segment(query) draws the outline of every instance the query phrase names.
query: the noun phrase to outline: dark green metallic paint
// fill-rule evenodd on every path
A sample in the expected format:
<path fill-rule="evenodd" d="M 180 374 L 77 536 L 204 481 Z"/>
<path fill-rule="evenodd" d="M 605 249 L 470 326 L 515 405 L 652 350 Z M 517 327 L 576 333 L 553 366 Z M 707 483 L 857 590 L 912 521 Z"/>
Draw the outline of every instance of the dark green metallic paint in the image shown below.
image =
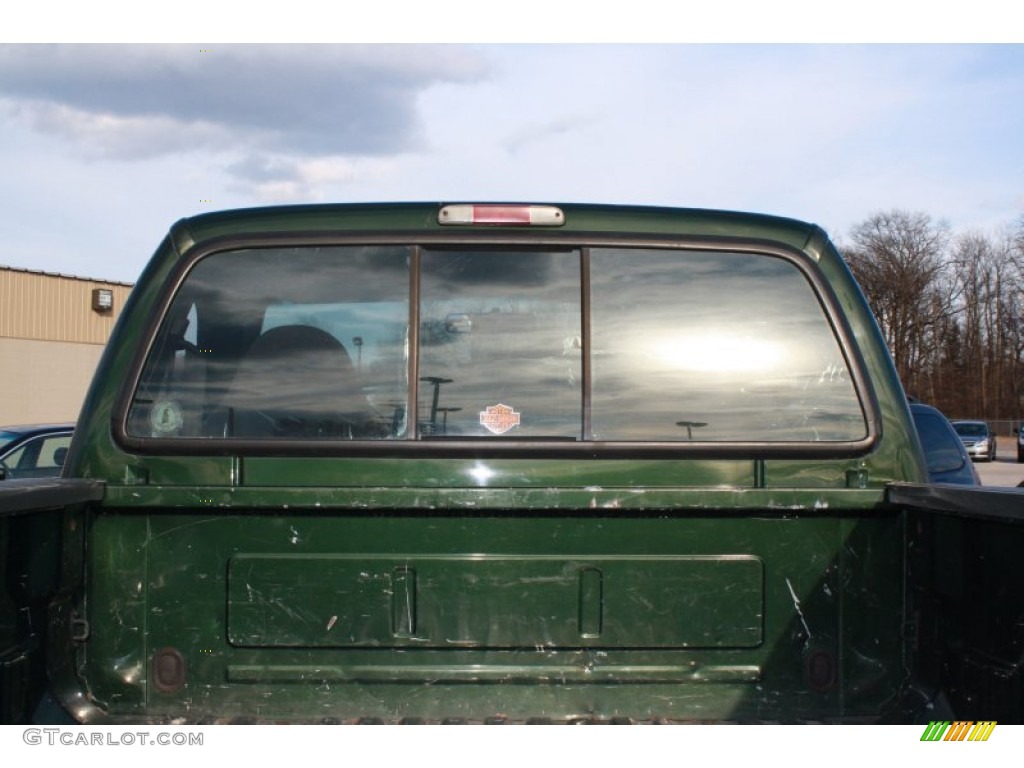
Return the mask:
<path fill-rule="evenodd" d="M 95 671 L 93 694 L 122 716 L 257 718 L 465 717 L 470 702 L 477 701 L 474 718 L 543 716 L 564 719 L 592 716 L 747 719 L 866 717 L 899 693 L 901 604 L 872 589 L 900 577 L 901 520 L 893 514 L 862 522 L 841 517 L 665 518 L 382 516 L 244 513 L 209 515 L 109 510 L 97 516 L 92 534 L 97 541 L 119 542 L 92 555 L 91 616 L 113 636 L 91 641 L 83 656 Z M 146 686 L 146 658 L 164 647 L 180 650 L 188 669 L 186 685 L 169 694 Z M 808 680 L 808 659 L 815 653 L 827 657 L 832 674 L 816 691 Z M 858 642 L 842 636 L 842 604 L 857 605 Z M 492 688 L 489 697 L 463 688 L 469 681 Z M 415 602 L 415 619 L 402 618 L 406 599 Z M 415 693 L 416 684 L 431 687 L 433 697 Z"/>
<path fill-rule="evenodd" d="M 105 482 L 104 498 L 63 512 L 63 568 L 50 610 L 52 686 L 72 717 L 89 722 L 264 720 L 292 721 L 553 719 L 792 720 L 854 721 L 896 716 L 908 681 L 904 557 L 908 534 L 904 510 L 886 499 L 885 486 L 894 481 L 920 482 L 927 476 L 902 390 L 860 291 L 820 229 L 795 221 L 747 214 L 566 205 L 566 225 L 553 232 L 494 227 L 484 231 L 436 225 L 437 204 L 283 208 L 202 215 L 176 224 L 132 292 L 86 399 L 68 462 L 69 475 Z M 491 237 L 509 243 L 521 237 L 578 243 L 589 233 L 615 233 L 624 241 L 656 235 L 768 244 L 800 251 L 834 293 L 864 372 L 879 435 L 870 451 L 856 457 L 765 457 L 605 458 L 407 458 L 319 456 L 167 456 L 132 453 L 117 442 L 119 400 L 157 320 L 156 309 L 180 261 L 218 238 L 251 239 L 309 233 Z M 71 642 L 72 626 L 88 626 L 88 636 Z"/>

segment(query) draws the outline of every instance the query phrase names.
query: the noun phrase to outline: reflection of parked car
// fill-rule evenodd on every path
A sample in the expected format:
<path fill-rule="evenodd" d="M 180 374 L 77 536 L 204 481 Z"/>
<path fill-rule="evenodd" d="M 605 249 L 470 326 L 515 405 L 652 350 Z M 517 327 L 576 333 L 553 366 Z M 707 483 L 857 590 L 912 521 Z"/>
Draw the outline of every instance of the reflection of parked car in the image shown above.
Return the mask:
<path fill-rule="evenodd" d="M 55 477 L 60 475 L 70 442 L 74 424 L 57 424 L 0 427 L 0 480 L 22 478 Z"/>
<path fill-rule="evenodd" d="M 993 461 L 996 457 L 996 440 L 987 423 L 982 421 L 974 421 L 958 420 L 952 422 L 954 428 L 960 436 L 969 456 L 973 459 L 982 459 L 986 461 Z"/>
<path fill-rule="evenodd" d="M 926 456 L 930 482 L 972 485 L 980 485 L 981 481 L 967 454 L 963 441 L 943 414 L 932 406 L 914 402 L 910 407 Z"/>

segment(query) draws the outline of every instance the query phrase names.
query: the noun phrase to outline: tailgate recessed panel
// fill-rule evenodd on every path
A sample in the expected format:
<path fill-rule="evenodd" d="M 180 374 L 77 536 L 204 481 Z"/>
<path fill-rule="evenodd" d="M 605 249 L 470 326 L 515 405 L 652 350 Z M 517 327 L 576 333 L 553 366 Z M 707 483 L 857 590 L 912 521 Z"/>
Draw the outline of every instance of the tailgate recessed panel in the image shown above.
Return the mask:
<path fill-rule="evenodd" d="M 239 555 L 230 559 L 228 589 L 228 638 L 233 645 L 252 647 L 391 647 L 500 649 L 598 647 L 633 648 L 751 648 L 763 641 L 763 564 L 753 556 L 599 556 L 584 558 L 490 555 L 384 557 L 368 555 Z"/>

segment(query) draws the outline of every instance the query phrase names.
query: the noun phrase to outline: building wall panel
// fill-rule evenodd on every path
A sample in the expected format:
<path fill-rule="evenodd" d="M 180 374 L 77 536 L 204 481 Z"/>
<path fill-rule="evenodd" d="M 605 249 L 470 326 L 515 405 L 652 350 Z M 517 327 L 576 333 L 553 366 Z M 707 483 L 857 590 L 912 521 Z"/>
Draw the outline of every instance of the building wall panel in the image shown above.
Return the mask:
<path fill-rule="evenodd" d="M 7 268 L 0 268 L 0 337 L 11 338 L 99 344 L 105 343 L 131 289 L 131 285 Z M 114 303 L 112 311 L 99 314 L 92 309 L 92 291 L 98 287 L 112 290 Z"/>
<path fill-rule="evenodd" d="M 0 425 L 69 421 L 76 420 L 97 364 L 117 318 L 131 290 L 131 285 L 0 266 Z M 92 309 L 92 293 L 98 287 L 113 291 L 113 309 L 100 314 Z"/>
<path fill-rule="evenodd" d="M 73 421 L 77 419 L 82 403 L 104 347 L 100 344 L 91 344 L 0 338 L 0 425 L 5 425 Z"/>

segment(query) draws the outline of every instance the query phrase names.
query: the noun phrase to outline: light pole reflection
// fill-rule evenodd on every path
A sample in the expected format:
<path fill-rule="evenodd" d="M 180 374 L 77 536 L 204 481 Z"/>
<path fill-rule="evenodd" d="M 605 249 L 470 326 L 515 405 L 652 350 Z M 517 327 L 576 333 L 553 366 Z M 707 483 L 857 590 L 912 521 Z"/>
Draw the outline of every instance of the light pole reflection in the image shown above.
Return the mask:
<path fill-rule="evenodd" d="M 692 429 L 708 426 L 706 422 L 690 421 L 682 420 L 684 421 L 677 421 L 675 425 L 687 428 L 687 436 L 688 440 L 692 440 Z"/>
<path fill-rule="evenodd" d="M 434 376 L 429 376 L 425 377 L 421 377 L 420 381 L 433 384 L 433 393 L 430 417 L 430 431 L 432 434 L 437 432 L 437 418 L 439 402 L 439 397 L 440 385 L 448 383 L 453 383 L 452 379 Z"/>

